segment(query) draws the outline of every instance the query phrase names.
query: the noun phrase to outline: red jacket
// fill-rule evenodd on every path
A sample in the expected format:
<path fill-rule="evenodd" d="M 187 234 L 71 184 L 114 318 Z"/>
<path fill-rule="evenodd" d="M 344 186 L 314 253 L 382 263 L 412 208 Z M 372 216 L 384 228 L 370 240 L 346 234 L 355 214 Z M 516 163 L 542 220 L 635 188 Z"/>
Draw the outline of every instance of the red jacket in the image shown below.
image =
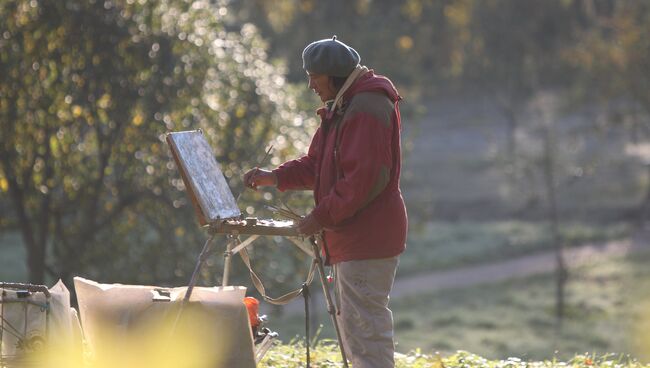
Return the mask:
<path fill-rule="evenodd" d="M 357 79 L 344 95 L 342 108 L 328 120 L 325 108 L 318 109 L 322 123 L 313 138 L 306 156 L 285 163 L 273 171 L 277 177 L 279 190 L 304 189 L 313 189 L 316 205 L 312 214 L 325 229 L 324 234 L 331 264 L 343 261 L 393 257 L 401 253 L 405 248 L 407 225 L 407 217 L 403 199 L 399 187 L 400 169 L 401 165 L 399 95 L 392 83 L 386 78 L 370 71 Z"/>

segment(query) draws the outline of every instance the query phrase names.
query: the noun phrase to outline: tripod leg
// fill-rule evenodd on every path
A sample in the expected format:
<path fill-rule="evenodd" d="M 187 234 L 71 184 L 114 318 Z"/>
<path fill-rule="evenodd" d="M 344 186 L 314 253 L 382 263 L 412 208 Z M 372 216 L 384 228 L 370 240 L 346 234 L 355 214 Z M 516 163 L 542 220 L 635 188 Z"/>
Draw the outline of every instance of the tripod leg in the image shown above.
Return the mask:
<path fill-rule="evenodd" d="M 184 307 L 187 302 L 189 302 L 193 289 L 196 284 L 199 272 L 205 260 L 208 256 L 212 247 L 212 241 L 216 235 L 210 235 L 210 236 L 205 243 L 197 261 L 195 268 L 193 272 L 184 297 L 177 312 L 175 320 L 169 335 L 171 335 L 174 333 Z"/>
<path fill-rule="evenodd" d="M 238 236 L 233 234 L 228 236 L 229 237 L 227 245 L 227 249 L 224 255 L 224 269 L 222 281 L 222 286 L 228 286 L 229 280 L 229 275 L 231 263 L 233 245 L 238 241 Z"/>
<path fill-rule="evenodd" d="M 205 260 L 210 253 L 210 250 L 212 246 L 212 241 L 215 236 L 211 235 L 207 240 L 196 263 L 195 268 L 191 277 L 186 293 L 184 297 L 183 302 L 189 301 L 192 292 L 197 280 L 200 269 Z"/>
<path fill-rule="evenodd" d="M 327 278 L 325 272 L 324 266 L 319 247 L 314 239 L 312 237 L 311 241 L 314 255 L 316 260 L 319 273 L 323 290 L 326 300 L 328 313 L 329 313 L 333 323 L 336 333 L 343 361 L 344 367 L 348 367 L 347 359 L 344 346 L 342 342 L 341 334 L 336 316 L 336 309 L 332 300 L 331 296 L 330 291 L 327 285 Z"/>

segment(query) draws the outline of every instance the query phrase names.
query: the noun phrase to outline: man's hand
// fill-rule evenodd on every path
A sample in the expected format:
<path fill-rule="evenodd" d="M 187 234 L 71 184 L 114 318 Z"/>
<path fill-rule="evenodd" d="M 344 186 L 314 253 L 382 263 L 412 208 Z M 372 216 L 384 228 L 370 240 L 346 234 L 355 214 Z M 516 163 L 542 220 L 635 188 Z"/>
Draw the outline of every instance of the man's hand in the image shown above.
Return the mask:
<path fill-rule="evenodd" d="M 260 169 L 256 167 L 244 174 L 244 184 L 245 186 L 256 190 L 258 186 L 277 186 L 277 179 L 276 175 L 272 172 L 264 169 Z"/>
<path fill-rule="evenodd" d="M 310 214 L 302 219 L 298 224 L 298 231 L 300 235 L 306 236 L 310 236 L 319 232 L 323 229 L 323 228 L 312 214 Z"/>

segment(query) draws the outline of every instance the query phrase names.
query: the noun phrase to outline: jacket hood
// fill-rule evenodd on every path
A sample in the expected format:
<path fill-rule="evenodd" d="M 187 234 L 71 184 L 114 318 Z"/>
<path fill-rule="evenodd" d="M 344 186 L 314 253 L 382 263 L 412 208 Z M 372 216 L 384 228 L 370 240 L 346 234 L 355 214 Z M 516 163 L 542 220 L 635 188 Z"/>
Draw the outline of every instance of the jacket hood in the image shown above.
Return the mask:
<path fill-rule="evenodd" d="M 393 84 L 389 79 L 384 76 L 375 74 L 373 70 L 369 70 L 355 81 L 343 95 L 343 100 L 348 101 L 356 94 L 364 92 L 376 92 L 383 93 L 394 103 L 401 100 L 402 98 Z M 317 110 L 317 114 L 324 120 L 326 119 L 329 104 L 325 106 L 321 107 Z M 332 101 L 328 102 L 331 104 Z"/>
<path fill-rule="evenodd" d="M 352 86 L 345 93 L 344 98 L 347 100 L 356 94 L 363 92 L 382 92 L 394 102 L 402 99 L 392 82 L 384 76 L 375 74 L 373 70 L 370 70 L 356 80 Z"/>

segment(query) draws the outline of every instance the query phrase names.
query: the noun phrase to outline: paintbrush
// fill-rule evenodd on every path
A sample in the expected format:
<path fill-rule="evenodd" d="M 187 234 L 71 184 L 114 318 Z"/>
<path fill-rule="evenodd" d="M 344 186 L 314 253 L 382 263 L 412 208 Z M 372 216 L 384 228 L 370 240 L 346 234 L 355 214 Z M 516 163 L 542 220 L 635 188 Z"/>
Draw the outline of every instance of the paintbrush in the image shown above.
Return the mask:
<path fill-rule="evenodd" d="M 266 208 L 272 211 L 272 212 L 284 217 L 295 221 L 300 221 L 303 217 L 290 210 L 285 209 L 277 207 L 270 205 L 266 205 Z"/>
<path fill-rule="evenodd" d="M 273 145 L 271 145 L 266 152 L 264 157 L 256 165 L 255 171 L 252 176 L 251 180 L 257 175 L 259 168 L 259 166 L 262 166 L 270 155 L 271 152 L 273 148 Z M 241 196 L 245 190 L 245 186 L 240 192 L 236 198 L 236 203 L 238 203 L 238 201 Z"/>

